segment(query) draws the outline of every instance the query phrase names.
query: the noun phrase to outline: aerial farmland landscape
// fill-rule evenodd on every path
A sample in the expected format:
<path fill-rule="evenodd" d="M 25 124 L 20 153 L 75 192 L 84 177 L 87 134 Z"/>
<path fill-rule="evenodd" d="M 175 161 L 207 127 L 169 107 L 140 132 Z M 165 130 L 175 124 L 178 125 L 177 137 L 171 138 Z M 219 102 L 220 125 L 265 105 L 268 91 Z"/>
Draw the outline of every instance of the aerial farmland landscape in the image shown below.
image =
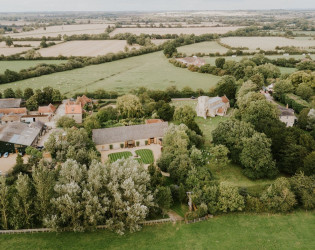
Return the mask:
<path fill-rule="evenodd" d="M 278 1 L 178 0 L 154 2 L 150 0 L 84 1 L 2 0 L 0 15 L 0 249 L 315 249 L 315 5 L 310 1 Z"/>

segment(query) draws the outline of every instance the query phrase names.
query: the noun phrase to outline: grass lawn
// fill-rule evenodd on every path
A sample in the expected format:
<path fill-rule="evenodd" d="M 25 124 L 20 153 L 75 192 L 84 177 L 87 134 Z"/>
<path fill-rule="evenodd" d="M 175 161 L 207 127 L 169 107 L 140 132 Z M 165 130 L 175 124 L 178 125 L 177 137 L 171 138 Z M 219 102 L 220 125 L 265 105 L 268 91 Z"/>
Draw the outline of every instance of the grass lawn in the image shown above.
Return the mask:
<path fill-rule="evenodd" d="M 308 212 L 298 211 L 291 214 L 285 215 L 271 215 L 265 214 L 261 215 L 249 214 L 231 214 L 216 217 L 207 221 L 190 224 L 179 223 L 175 224 L 166 224 L 146 226 L 139 232 L 120 236 L 106 230 L 84 233 L 74 233 L 70 232 L 55 234 L 57 233 L 43 233 L 8 235 L 1 235 L 0 249 L 107 249 L 212 249 L 310 249 L 315 249 L 314 233 L 315 223 L 315 212 Z"/>
<path fill-rule="evenodd" d="M 185 218 L 186 211 L 187 213 L 189 209 L 187 204 L 183 204 L 177 203 L 175 204 L 171 207 L 171 211 L 172 210 L 182 217 Z"/>
<path fill-rule="evenodd" d="M 136 150 L 135 153 L 139 156 L 140 156 L 141 159 L 144 164 L 149 164 L 154 163 L 154 156 L 152 150 L 148 149 L 143 149 L 139 150 Z"/>
<path fill-rule="evenodd" d="M 114 162 L 118 160 L 119 159 L 125 158 L 126 159 L 132 156 L 132 153 L 128 151 L 124 151 L 126 152 L 121 152 L 109 154 L 108 156 L 111 162 Z"/>
<path fill-rule="evenodd" d="M 280 67 L 279 67 L 281 74 L 284 74 L 289 73 L 290 74 L 298 70 L 295 68 Z"/>
<path fill-rule="evenodd" d="M 193 44 L 184 46 L 177 48 L 178 52 L 185 53 L 189 56 L 195 53 L 206 53 L 204 54 L 214 53 L 218 52 L 222 54 L 227 52 L 228 50 L 228 49 L 220 45 L 215 41 L 208 41 L 206 42 L 197 43 Z"/>
<path fill-rule="evenodd" d="M 14 89 L 19 88 L 23 89 L 29 87 L 36 88 L 40 88 L 48 86 L 59 89 L 64 94 L 71 95 L 77 92 L 92 91 L 100 88 L 108 90 L 112 90 L 124 93 L 141 86 L 151 89 L 165 89 L 170 86 L 174 85 L 181 89 L 187 85 L 194 89 L 201 88 L 207 90 L 211 87 L 214 87 L 221 77 L 205 74 L 190 72 L 189 70 L 176 67 L 167 61 L 162 51 L 149 54 L 138 56 L 103 64 L 90 66 L 84 68 L 61 72 L 29 79 L 12 83 L 4 84 L 0 85 L 0 91 L 11 86 Z"/>
<path fill-rule="evenodd" d="M 43 63 L 50 64 L 58 64 L 65 63 L 68 61 L 66 60 L 22 60 L 18 61 L 0 61 L 0 74 L 4 73 L 6 69 L 7 69 L 18 72 L 23 69 L 25 69 L 36 66 Z"/>

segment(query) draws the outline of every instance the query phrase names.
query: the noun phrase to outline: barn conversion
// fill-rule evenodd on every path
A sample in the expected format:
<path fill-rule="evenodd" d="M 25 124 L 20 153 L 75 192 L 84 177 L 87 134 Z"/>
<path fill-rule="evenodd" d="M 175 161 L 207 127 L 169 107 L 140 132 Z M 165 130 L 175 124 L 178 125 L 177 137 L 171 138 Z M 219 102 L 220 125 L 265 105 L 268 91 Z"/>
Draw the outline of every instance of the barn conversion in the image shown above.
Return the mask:
<path fill-rule="evenodd" d="M 93 132 L 92 138 L 98 150 L 101 151 L 113 149 L 126 148 L 131 148 L 137 146 L 142 146 L 152 144 L 162 144 L 162 139 L 166 130 L 168 127 L 168 122 L 160 122 L 158 123 L 147 124 L 128 126 L 118 127 L 99 129 L 94 129 Z"/>
<path fill-rule="evenodd" d="M 11 122 L 13 123 L 8 123 L 0 127 L 0 153 L 8 152 L 11 153 L 19 152 L 23 152 L 27 146 L 35 146 L 43 130 L 43 124 L 39 122 L 28 124 L 20 122 Z"/>

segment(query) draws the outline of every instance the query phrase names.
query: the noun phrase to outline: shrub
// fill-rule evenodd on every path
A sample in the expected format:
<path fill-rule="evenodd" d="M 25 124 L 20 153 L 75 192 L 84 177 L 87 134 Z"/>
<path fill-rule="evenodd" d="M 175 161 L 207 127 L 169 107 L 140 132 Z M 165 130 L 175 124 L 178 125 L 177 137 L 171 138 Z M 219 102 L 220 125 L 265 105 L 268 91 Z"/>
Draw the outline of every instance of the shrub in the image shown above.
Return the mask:
<path fill-rule="evenodd" d="M 140 142 L 138 141 L 136 141 L 136 146 L 139 146 L 140 144 Z"/>
<path fill-rule="evenodd" d="M 146 139 L 145 144 L 146 145 L 148 145 L 148 141 Z"/>
<path fill-rule="evenodd" d="M 124 144 L 122 142 L 120 145 L 121 148 L 124 148 Z"/>
<path fill-rule="evenodd" d="M 113 145 L 112 144 L 108 146 L 110 147 L 108 148 L 113 149 Z"/>

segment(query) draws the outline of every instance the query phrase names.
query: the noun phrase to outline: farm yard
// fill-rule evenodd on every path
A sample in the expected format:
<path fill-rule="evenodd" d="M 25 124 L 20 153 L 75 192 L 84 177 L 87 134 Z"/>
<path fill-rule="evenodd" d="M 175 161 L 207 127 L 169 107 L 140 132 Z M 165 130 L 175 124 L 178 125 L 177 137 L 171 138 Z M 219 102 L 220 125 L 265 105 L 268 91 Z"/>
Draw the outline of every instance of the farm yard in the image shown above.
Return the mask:
<path fill-rule="evenodd" d="M 293 46 L 298 47 L 304 49 L 309 49 L 309 47 L 313 47 L 315 46 L 315 42 L 312 38 L 304 39 L 292 39 L 281 37 L 226 37 L 219 39 L 222 43 L 232 47 L 246 47 L 250 50 L 255 50 L 259 49 L 268 50 L 274 50 L 276 46 L 281 46 L 279 47 L 288 46 Z"/>
<path fill-rule="evenodd" d="M 178 48 L 178 52 L 185 53 L 189 56 L 195 53 L 206 53 L 204 54 L 214 53 L 218 52 L 222 54 L 227 52 L 228 50 L 228 49 L 220 45 L 215 41 L 208 41 L 210 42 L 205 42 L 197 43 L 180 47 Z"/>
<path fill-rule="evenodd" d="M 138 87 L 146 87 L 150 89 L 165 89 L 170 86 L 175 86 L 179 89 L 188 86 L 194 89 L 201 88 L 207 90 L 216 85 L 220 77 L 207 74 L 194 73 L 184 69 L 178 68 L 168 62 L 162 51 L 153 53 L 111 62 L 98 65 L 89 66 L 84 68 L 67 71 L 24 80 L 12 83 L 4 84 L 0 85 L 0 92 L 9 87 L 14 89 L 19 88 L 23 89 L 30 87 L 35 89 L 50 86 L 59 90 L 64 94 L 70 96 L 77 92 L 88 91 L 92 91 L 101 88 L 108 90 L 113 90 L 121 93 L 125 93 Z"/>
<path fill-rule="evenodd" d="M 118 28 L 109 34 L 113 36 L 117 34 L 124 33 L 131 33 L 136 35 L 145 34 L 157 34 L 161 35 L 170 34 L 193 34 L 198 35 L 211 33 L 222 34 L 226 33 L 230 31 L 234 31 L 237 29 L 242 28 L 238 26 L 232 26 L 228 27 L 204 27 L 176 28 Z"/>
<path fill-rule="evenodd" d="M 80 248 L 91 249 L 104 249 L 104 247 L 110 249 L 185 249 L 189 248 L 198 249 L 207 249 L 210 245 L 212 249 L 314 249 L 313 231 L 315 216 L 314 212 L 297 211 L 289 214 L 262 214 L 240 213 L 217 216 L 207 221 L 191 224 L 178 223 L 174 224 L 173 223 L 149 226 L 144 226 L 141 232 L 131 233 L 121 236 L 106 230 L 100 230 L 93 232 L 80 233 L 76 232 L 50 233 L 26 234 L 10 234 L 1 236 L 0 248 L 4 250 L 9 249 L 33 249 L 37 248 L 44 249 L 76 249 Z"/>
<path fill-rule="evenodd" d="M 18 72 L 23 69 L 25 69 L 36 66 L 43 63 L 48 64 L 58 64 L 65 63 L 68 61 L 66 60 L 21 60 L 17 61 L 0 61 L 0 74 L 4 73 L 6 69 L 7 69 Z"/>
<path fill-rule="evenodd" d="M 60 55 L 67 56 L 91 56 L 91 57 L 95 56 L 104 55 L 108 53 L 116 53 L 120 51 L 124 51 L 126 45 L 130 49 L 134 48 L 137 49 L 141 46 L 135 45 L 130 47 L 125 40 L 90 40 L 88 41 L 71 41 L 62 43 L 51 47 L 45 48 L 40 49 L 39 52 L 42 56 L 47 57 L 55 57 Z"/>
<path fill-rule="evenodd" d="M 72 25 L 67 25 L 51 26 L 47 26 L 45 31 L 43 27 L 32 31 L 17 33 L 9 34 L 13 38 L 23 38 L 27 37 L 40 38 L 43 36 L 57 37 L 59 34 L 63 36 L 64 35 L 69 35 L 67 36 L 78 34 L 97 34 L 104 33 L 109 24 L 76 24 Z"/>

